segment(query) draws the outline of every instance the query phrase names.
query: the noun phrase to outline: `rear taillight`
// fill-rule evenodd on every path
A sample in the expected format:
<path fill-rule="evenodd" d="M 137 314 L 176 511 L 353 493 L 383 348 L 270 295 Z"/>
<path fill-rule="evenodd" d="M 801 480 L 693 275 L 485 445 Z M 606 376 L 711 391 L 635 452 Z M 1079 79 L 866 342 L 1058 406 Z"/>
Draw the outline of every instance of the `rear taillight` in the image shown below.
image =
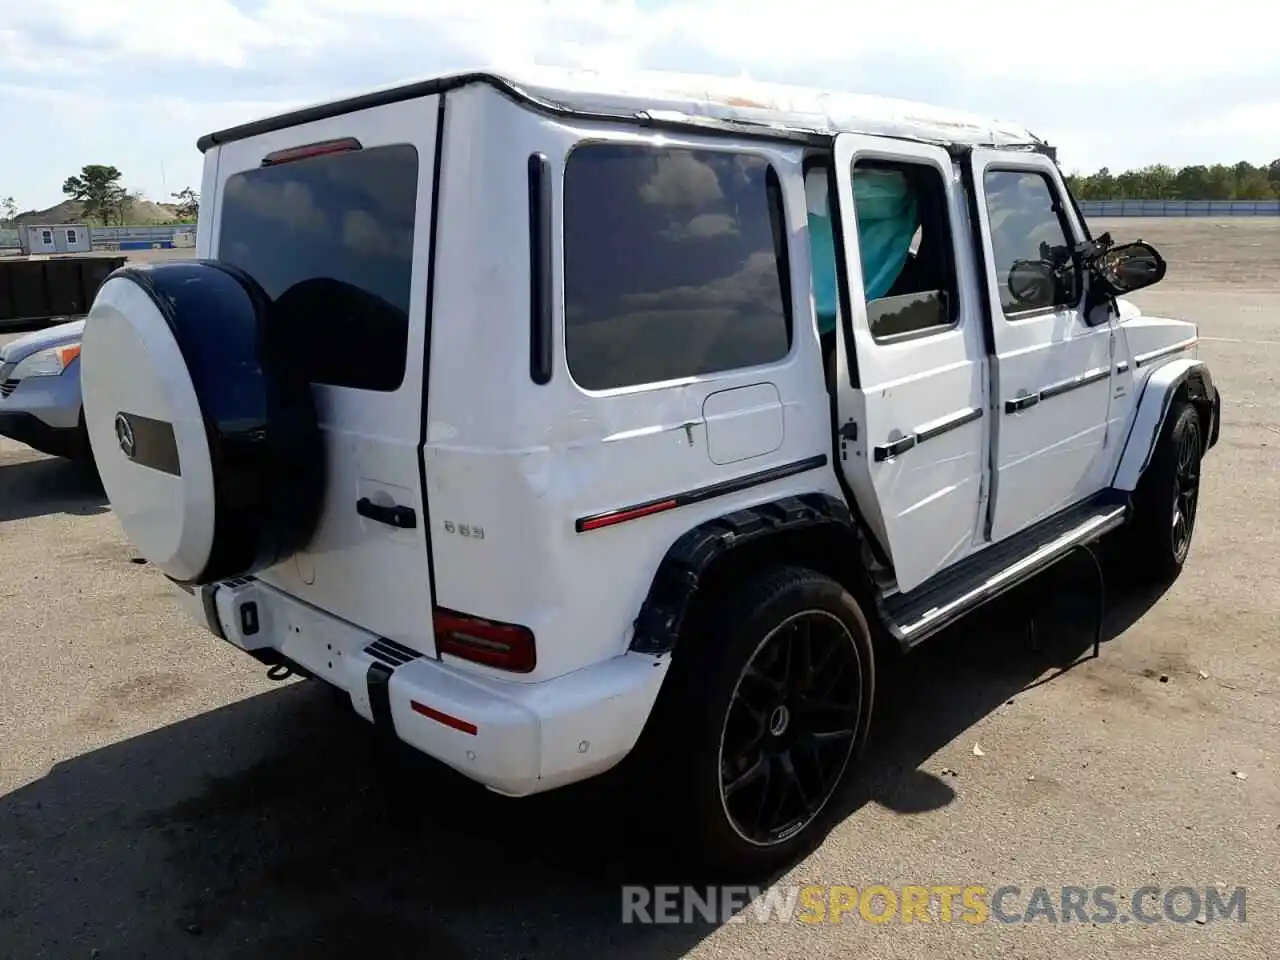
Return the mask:
<path fill-rule="evenodd" d="M 535 637 L 527 627 L 483 619 L 436 607 L 433 617 L 437 650 L 442 655 L 446 654 L 475 663 L 511 672 L 530 673 L 536 665 Z"/>

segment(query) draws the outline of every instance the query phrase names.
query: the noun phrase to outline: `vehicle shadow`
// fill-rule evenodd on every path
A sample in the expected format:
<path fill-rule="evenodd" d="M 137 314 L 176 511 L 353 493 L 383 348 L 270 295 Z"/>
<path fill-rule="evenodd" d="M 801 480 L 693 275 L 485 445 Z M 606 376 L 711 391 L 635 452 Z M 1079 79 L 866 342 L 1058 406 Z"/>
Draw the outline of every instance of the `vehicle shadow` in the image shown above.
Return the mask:
<path fill-rule="evenodd" d="M 940 774 L 919 769 L 922 762 L 999 707 L 1091 659 L 1095 639 L 1100 647 L 1120 636 L 1158 601 L 1167 588 L 1139 583 L 1126 575 L 1119 561 L 1098 550 L 1105 592 L 1099 609 L 1098 567 L 1082 553 L 1061 562 L 1055 569 L 987 605 L 888 668 L 877 695 L 880 706 L 866 752 L 866 767 L 849 802 L 850 813 L 870 801 L 900 813 L 920 813 L 947 805 L 956 793 Z"/>
<path fill-rule="evenodd" d="M 619 781 L 609 778 L 519 801 L 488 793 L 430 760 L 382 743 L 371 728 L 331 702 L 330 691 L 311 680 L 278 689 L 57 764 L 48 774 L 0 799 L 0 940 L 14 956 L 346 957 L 356 951 L 387 957 L 676 957 L 712 933 L 713 925 L 623 925 L 621 884 L 643 882 L 650 826 L 661 824 L 662 811 L 646 810 L 643 795 L 619 796 Z M 883 711 L 849 816 L 867 802 L 905 813 L 939 808 L 955 796 L 949 784 L 919 767 L 941 747 L 1047 673 L 1069 667 L 1094 641 L 1087 593 L 1065 568 L 1034 590 L 1017 591 L 958 630 L 939 636 L 887 676 Z M 1112 598 L 1103 640 L 1117 636 L 1156 600 L 1158 591 L 1128 592 Z M 1038 648 L 1027 645 L 1026 610 L 1035 609 L 1044 628 Z"/>
<path fill-rule="evenodd" d="M 101 514 L 109 509 L 107 499 L 97 472 L 90 464 L 32 453 L 30 459 L 0 459 L 0 522 L 24 519 L 60 513 L 81 516 Z"/>

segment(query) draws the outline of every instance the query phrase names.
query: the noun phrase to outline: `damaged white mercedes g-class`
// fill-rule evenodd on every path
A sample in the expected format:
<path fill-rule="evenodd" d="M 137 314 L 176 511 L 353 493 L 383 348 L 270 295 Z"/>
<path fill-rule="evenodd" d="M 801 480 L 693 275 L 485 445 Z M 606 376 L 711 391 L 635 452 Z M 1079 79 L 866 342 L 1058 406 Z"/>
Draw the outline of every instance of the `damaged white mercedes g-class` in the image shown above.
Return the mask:
<path fill-rule="evenodd" d="M 1195 526 L 1201 459 L 1218 438 L 1221 404 L 1192 323 L 1144 315 L 1121 296 L 1161 280 L 1167 266 L 1151 246 L 1092 237 L 1047 145 L 1020 127 L 911 103 L 708 77 L 541 72 L 455 74 L 299 110 L 207 135 L 196 261 L 122 267 L 101 288 L 85 326 L 81 362 L 88 437 L 112 506 L 128 537 L 211 632 L 265 663 L 339 687 L 359 715 L 497 792 L 524 796 L 590 777 L 650 750 L 694 840 L 714 860 L 759 866 L 784 861 L 823 834 L 869 732 L 878 654 L 913 645 L 1078 548 L 1115 533 L 1141 569 L 1168 579 L 1182 568 Z"/>

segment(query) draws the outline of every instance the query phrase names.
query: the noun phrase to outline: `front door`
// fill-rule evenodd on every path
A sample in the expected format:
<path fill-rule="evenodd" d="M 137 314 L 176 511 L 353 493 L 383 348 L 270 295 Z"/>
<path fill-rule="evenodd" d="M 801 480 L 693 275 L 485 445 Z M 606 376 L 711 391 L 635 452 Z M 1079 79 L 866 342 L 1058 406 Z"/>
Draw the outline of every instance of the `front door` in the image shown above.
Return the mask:
<path fill-rule="evenodd" d="M 838 136 L 834 156 L 840 228 L 848 286 L 849 323 L 838 322 L 837 429 L 841 431 L 840 466 L 892 561 L 898 588 L 905 593 L 977 548 L 982 541 L 979 520 L 987 458 L 986 361 L 975 280 L 965 236 L 966 213 L 949 153 L 934 146 L 851 135 Z"/>
<path fill-rule="evenodd" d="M 1046 156 L 976 149 L 972 157 L 980 229 L 985 252 L 994 352 L 992 384 L 995 466 L 988 522 L 991 541 L 1001 540 L 1103 488 L 1114 343 L 1110 314 L 1105 307 L 1095 311 L 1092 324 L 1084 311 L 1084 279 L 1072 253 L 1085 234 L 1068 200 L 1057 166 Z"/>
<path fill-rule="evenodd" d="M 433 653 L 432 602 L 420 455 L 434 144 L 437 131 L 437 101 L 429 96 L 280 130 L 223 145 L 215 162 L 218 186 L 210 232 L 214 256 L 251 274 L 274 301 L 273 322 L 285 323 L 311 380 L 327 449 L 327 496 L 316 535 L 307 550 L 259 576 L 268 583 L 350 622 L 428 654 Z"/>

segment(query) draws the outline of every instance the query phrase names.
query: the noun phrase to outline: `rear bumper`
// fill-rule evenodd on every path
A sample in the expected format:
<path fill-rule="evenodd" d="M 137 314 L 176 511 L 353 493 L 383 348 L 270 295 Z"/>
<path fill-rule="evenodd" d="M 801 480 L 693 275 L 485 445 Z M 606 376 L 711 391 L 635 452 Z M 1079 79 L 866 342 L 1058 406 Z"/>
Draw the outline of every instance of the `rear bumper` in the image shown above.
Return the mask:
<path fill-rule="evenodd" d="M 368 632 L 299 601 L 253 578 L 238 578 L 225 583 L 182 591 L 185 604 L 196 619 L 233 645 L 267 662 L 283 659 L 347 692 L 355 711 L 412 746 L 498 792 L 516 796 L 534 794 L 593 776 L 617 764 L 634 746 L 656 699 L 670 659 L 629 653 L 555 679 L 529 684 L 476 676 Z"/>

